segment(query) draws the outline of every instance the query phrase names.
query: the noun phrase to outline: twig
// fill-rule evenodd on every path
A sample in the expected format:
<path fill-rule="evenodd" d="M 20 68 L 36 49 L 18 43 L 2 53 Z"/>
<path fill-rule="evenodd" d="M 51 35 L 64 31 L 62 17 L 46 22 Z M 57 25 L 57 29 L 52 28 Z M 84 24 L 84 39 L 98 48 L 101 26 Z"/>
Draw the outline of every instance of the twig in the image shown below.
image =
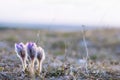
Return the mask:
<path fill-rule="evenodd" d="M 86 54 L 86 59 L 87 61 L 89 57 L 88 52 L 88 48 L 86 43 L 85 34 L 85 28 L 83 24 L 82 27 L 83 40 L 85 46 Z"/>
<path fill-rule="evenodd" d="M 88 67 L 87 69 L 88 65 L 88 63 L 87 65 L 89 55 L 88 54 L 88 48 L 86 43 L 85 34 L 85 29 L 83 24 L 82 27 L 83 40 L 85 46 L 86 54 L 86 63 L 84 64 L 86 64 L 85 68 L 88 75 Z"/>
<path fill-rule="evenodd" d="M 66 39 L 64 45 L 65 43 L 65 52 L 64 61 L 68 60 L 67 59 L 67 49 L 66 42 L 67 42 Z"/>

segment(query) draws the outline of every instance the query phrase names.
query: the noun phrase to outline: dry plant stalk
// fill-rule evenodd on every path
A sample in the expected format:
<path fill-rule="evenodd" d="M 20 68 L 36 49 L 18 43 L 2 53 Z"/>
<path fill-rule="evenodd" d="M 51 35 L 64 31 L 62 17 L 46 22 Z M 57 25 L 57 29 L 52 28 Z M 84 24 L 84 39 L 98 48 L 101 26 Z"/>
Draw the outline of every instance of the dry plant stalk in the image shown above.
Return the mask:
<path fill-rule="evenodd" d="M 85 69 L 88 74 L 88 67 L 87 69 L 88 65 L 88 56 L 89 58 L 88 52 L 88 48 L 86 43 L 85 32 L 85 26 L 83 24 L 82 29 L 83 41 L 85 46 L 86 54 L 86 59 L 83 61 L 85 65 Z"/>

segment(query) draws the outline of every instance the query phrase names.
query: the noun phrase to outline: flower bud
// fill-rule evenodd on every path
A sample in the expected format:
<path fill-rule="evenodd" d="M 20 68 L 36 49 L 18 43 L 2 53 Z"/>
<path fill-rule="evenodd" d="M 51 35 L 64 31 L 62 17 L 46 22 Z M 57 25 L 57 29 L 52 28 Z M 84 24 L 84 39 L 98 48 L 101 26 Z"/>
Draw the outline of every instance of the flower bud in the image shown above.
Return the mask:
<path fill-rule="evenodd" d="M 21 60 L 23 68 L 23 72 L 25 70 L 26 66 L 26 62 L 27 56 L 25 46 L 21 41 L 21 43 L 17 43 L 19 44 L 15 43 L 15 51 L 17 54 L 17 55 Z"/>
<path fill-rule="evenodd" d="M 28 59 L 33 60 L 35 59 L 36 55 L 36 44 L 31 42 L 29 42 L 29 44 L 28 42 L 26 46 L 27 48 Z"/>
<path fill-rule="evenodd" d="M 40 48 L 42 47 L 37 47 L 37 54 L 38 66 L 38 70 L 37 70 L 39 74 L 42 70 L 42 64 L 45 58 L 45 54 L 44 49 Z"/>

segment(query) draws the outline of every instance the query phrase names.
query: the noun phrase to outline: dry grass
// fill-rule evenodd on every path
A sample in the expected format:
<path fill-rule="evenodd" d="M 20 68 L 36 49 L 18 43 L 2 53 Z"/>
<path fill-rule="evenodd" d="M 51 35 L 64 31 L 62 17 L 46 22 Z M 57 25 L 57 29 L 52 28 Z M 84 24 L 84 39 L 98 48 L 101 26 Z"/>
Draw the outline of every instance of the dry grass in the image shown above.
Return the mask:
<path fill-rule="evenodd" d="M 8 30 L 0 31 L 0 37 L 1 42 L 0 44 L 2 44 L 0 48 L 0 79 L 5 80 L 28 80 L 32 78 L 28 75 L 29 74 L 21 72 L 22 66 L 20 61 L 17 57 L 14 51 L 14 42 L 19 42 L 36 41 L 38 40 L 38 45 L 42 46 L 45 49 L 46 53 L 46 59 L 43 66 L 43 70 L 40 76 L 36 75 L 34 76 L 35 80 L 119 80 L 120 78 L 120 66 L 119 59 L 120 61 L 119 51 L 116 51 L 117 47 L 118 49 L 120 44 L 120 39 L 119 37 L 120 31 L 119 29 L 115 30 L 116 29 L 100 30 L 88 30 L 86 34 L 86 39 L 89 40 L 90 44 L 88 43 L 89 54 L 90 56 L 88 63 L 88 73 L 83 69 L 80 68 L 79 59 L 86 56 L 84 46 L 78 41 L 82 41 L 82 37 L 81 32 L 71 32 L 73 33 L 65 32 L 51 32 L 44 30 L 33 30 L 11 29 L 13 30 Z M 37 33 L 40 32 L 40 35 L 39 40 L 37 37 Z M 65 60 L 64 57 L 67 53 L 67 56 Z M 65 49 L 63 48 L 66 48 L 66 54 L 65 53 Z"/>

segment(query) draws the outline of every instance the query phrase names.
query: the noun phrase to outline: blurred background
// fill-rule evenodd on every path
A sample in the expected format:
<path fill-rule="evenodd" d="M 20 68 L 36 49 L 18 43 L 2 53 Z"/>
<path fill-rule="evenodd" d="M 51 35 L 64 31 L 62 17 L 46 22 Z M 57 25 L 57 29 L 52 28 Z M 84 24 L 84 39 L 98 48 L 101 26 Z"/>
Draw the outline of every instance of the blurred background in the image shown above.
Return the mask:
<path fill-rule="evenodd" d="M 86 26 L 85 27 L 86 33 L 86 40 L 88 47 L 90 51 L 89 55 L 90 54 L 96 57 L 101 54 L 103 58 L 103 56 L 108 56 L 108 55 L 112 57 L 114 55 L 119 58 L 120 52 L 119 47 L 120 49 L 120 44 L 119 27 L 120 23 L 118 22 L 120 21 L 119 10 L 120 6 L 119 5 L 119 0 L 109 0 L 111 1 L 105 0 L 73 0 L 50 0 L 52 1 L 46 0 L 14 0 L 8 1 L 10 0 L 3 0 L 5 1 L 0 1 L 0 32 L 1 48 L 6 45 L 7 45 L 6 41 L 13 44 L 16 42 L 34 41 L 38 40 L 41 42 L 38 42 L 48 50 L 54 49 L 52 50 L 58 50 L 53 48 L 62 48 L 64 49 L 65 44 L 69 44 L 67 46 L 71 51 L 69 52 L 75 51 L 76 55 L 80 53 L 84 54 L 83 53 L 81 49 L 84 49 L 84 45 L 83 43 L 81 29 L 82 31 L 82 25 Z M 62 52 L 55 52 L 58 53 L 64 53 Z"/>
<path fill-rule="evenodd" d="M 16 64 L 20 63 L 19 59 L 16 57 L 14 49 L 14 44 L 16 43 L 23 42 L 25 43 L 30 41 L 35 42 L 38 44 L 36 45 L 42 46 L 45 50 L 47 57 L 48 57 L 45 63 L 47 64 L 48 63 L 50 59 L 56 59 L 56 64 L 57 63 L 60 64 L 64 60 L 64 56 L 67 56 L 67 61 L 75 64 L 79 64 L 79 59 L 85 58 L 86 57 L 86 53 L 85 46 L 83 41 L 82 26 L 84 26 L 85 32 L 84 36 L 85 36 L 89 54 L 89 59 L 95 62 L 107 62 L 107 64 L 111 65 L 115 64 L 117 65 L 119 64 L 120 56 L 120 10 L 119 12 L 120 6 L 120 1 L 118 0 L 0 0 L 0 61 L 4 64 L 0 64 L 0 66 L 4 65 L 5 62 L 8 62 L 9 66 L 13 72 L 17 70 L 19 68 L 15 69 L 11 67 L 14 65 L 10 64 L 16 60 Z M 120 72 L 120 66 L 113 66 L 111 67 L 115 70 L 119 70 Z"/>

